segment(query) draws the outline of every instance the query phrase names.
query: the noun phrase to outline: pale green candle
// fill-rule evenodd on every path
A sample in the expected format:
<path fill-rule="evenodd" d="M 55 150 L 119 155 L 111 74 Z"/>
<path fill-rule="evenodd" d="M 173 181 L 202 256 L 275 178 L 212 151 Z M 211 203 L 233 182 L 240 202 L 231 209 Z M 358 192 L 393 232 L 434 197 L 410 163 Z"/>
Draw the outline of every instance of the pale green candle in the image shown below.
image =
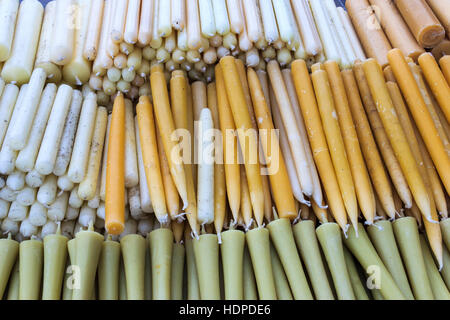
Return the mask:
<path fill-rule="evenodd" d="M 340 228 L 337 223 L 324 223 L 315 230 L 320 243 L 332 275 L 334 285 L 336 289 L 338 298 L 340 300 L 355 300 L 356 298 L 354 294 L 350 278 L 345 261 Z"/>
<path fill-rule="evenodd" d="M 102 243 L 102 248 L 97 271 L 98 276 L 99 290 L 99 300 L 118 300 L 119 294 L 119 279 L 121 255 L 121 245 L 116 241 L 112 241 L 111 236 L 108 236 L 107 240 Z"/>
<path fill-rule="evenodd" d="M 185 255 L 185 250 L 184 245 L 176 242 L 173 246 L 172 262 L 171 281 L 171 300 L 182 300 L 183 280 L 184 263 Z"/>
<path fill-rule="evenodd" d="M 268 224 L 268 227 L 272 241 L 281 261 L 289 282 L 293 295 L 296 300 L 311 300 L 313 299 L 301 262 L 295 243 L 290 222 L 290 220 L 283 218 L 275 220 Z"/>
<path fill-rule="evenodd" d="M 193 239 L 186 239 L 185 244 L 186 253 L 187 287 L 187 300 L 200 300 L 200 292 L 197 273 L 197 268 L 196 268 L 194 252 L 193 245 Z"/>
<path fill-rule="evenodd" d="M 124 237 L 120 240 L 121 250 L 124 264 L 127 286 L 127 296 L 128 300 L 144 300 L 145 295 L 144 282 L 146 240 L 141 235 L 131 234 Z"/>
<path fill-rule="evenodd" d="M 245 236 L 244 232 L 237 230 L 229 230 L 221 233 L 222 242 L 220 245 L 224 281 L 225 297 L 226 300 L 243 300 L 243 261 L 245 242 Z"/>
<path fill-rule="evenodd" d="M 43 279 L 42 300 L 60 300 L 65 270 L 67 255 L 67 246 L 68 238 L 61 235 L 60 226 L 58 226 L 57 233 L 46 236 L 43 241 L 44 251 L 44 266 Z"/>
<path fill-rule="evenodd" d="M 19 300 L 39 300 L 40 298 L 41 281 L 42 277 L 43 259 L 43 242 L 36 240 L 28 240 L 20 243 L 20 247 L 19 251 L 21 264 L 20 262 Z"/>
<path fill-rule="evenodd" d="M 419 238 L 418 227 L 415 219 L 411 217 L 405 217 L 397 220 L 393 223 L 394 232 L 408 275 L 414 295 L 417 300 L 433 300 L 434 298 L 429 280 L 427 274 L 422 252 Z"/>
<path fill-rule="evenodd" d="M 310 220 L 306 220 L 300 222 L 293 226 L 292 230 L 303 261 L 306 267 L 308 274 L 314 293 L 316 300 L 334 300 L 334 296 L 327 278 L 324 264 L 322 260 L 319 244 L 316 236 L 316 232 L 314 222 Z"/>
<path fill-rule="evenodd" d="M 171 296 L 170 292 L 171 284 L 170 276 L 171 274 L 171 267 L 173 244 L 174 238 L 171 230 L 165 228 L 161 228 L 152 231 L 149 235 L 149 241 L 152 266 L 152 292 L 154 300 L 170 300 Z"/>
<path fill-rule="evenodd" d="M 354 293 L 357 300 L 369 300 L 369 296 L 368 296 L 360 277 L 355 263 L 353 258 L 351 254 L 346 247 L 343 248 L 345 261 Z"/>
<path fill-rule="evenodd" d="M 420 235 L 420 242 L 424 259 L 426 269 L 434 297 L 438 300 L 450 300 L 450 294 L 441 276 L 433 258 L 433 256 L 429 247 L 427 241 L 423 235 Z"/>
<path fill-rule="evenodd" d="M 193 239 L 193 245 L 200 290 L 200 295 L 202 300 L 220 300 L 219 269 L 219 248 L 217 234 L 204 234 L 199 236 L 199 239 Z"/>
<path fill-rule="evenodd" d="M 260 300 L 276 300 L 277 298 L 271 263 L 269 231 L 265 228 L 257 228 L 247 232 L 246 234 L 247 244 L 252 262 L 254 272 L 255 276 Z"/>
<path fill-rule="evenodd" d="M 344 243 L 346 246 L 352 253 L 363 267 L 366 273 L 370 272 L 372 276 L 376 278 L 375 280 L 379 280 L 380 287 L 380 291 L 384 298 L 388 300 L 404 300 L 405 298 L 389 272 L 383 263 L 369 239 L 367 234 L 362 224 L 359 224 L 358 229 L 358 236 L 353 228 L 349 228 L 346 239 L 344 236 Z"/>
<path fill-rule="evenodd" d="M 258 295 L 257 291 L 255 278 L 252 264 L 249 252 L 247 247 L 246 246 L 244 250 L 243 267 L 243 278 L 244 296 L 244 300 L 256 300 L 258 299 Z"/>
<path fill-rule="evenodd" d="M 11 239 L 11 234 L 8 234 L 8 239 L 0 239 L 0 300 L 3 295 L 7 284 L 10 277 L 11 272 L 17 259 L 19 252 L 19 243 L 16 241 Z"/>
<path fill-rule="evenodd" d="M 273 275 L 275 282 L 275 287 L 278 300 L 293 300 L 292 294 L 290 289 L 289 284 L 282 265 L 277 253 L 273 245 L 270 245 L 271 262 L 272 264 Z"/>
<path fill-rule="evenodd" d="M 379 221 L 368 227 L 367 231 L 374 247 L 388 270 L 405 297 L 410 300 L 414 300 L 414 297 L 410 287 L 409 283 L 395 239 L 392 224 L 390 221 Z"/>

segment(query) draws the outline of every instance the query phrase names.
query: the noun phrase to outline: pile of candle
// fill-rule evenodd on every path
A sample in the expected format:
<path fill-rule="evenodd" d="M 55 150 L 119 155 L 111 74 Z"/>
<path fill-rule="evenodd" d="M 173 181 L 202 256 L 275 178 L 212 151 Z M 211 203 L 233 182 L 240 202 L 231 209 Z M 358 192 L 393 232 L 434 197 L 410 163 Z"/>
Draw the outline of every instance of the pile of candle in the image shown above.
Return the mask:
<path fill-rule="evenodd" d="M 437 60 L 450 53 L 450 2 L 445 0 L 360 0 L 348 0 L 345 5 L 363 47 L 368 57 L 375 58 L 384 66 L 388 64 L 387 55 L 388 51 L 393 48 L 399 48 L 403 54 L 416 60 L 426 49 L 430 49 Z"/>
<path fill-rule="evenodd" d="M 402 1 L 369 1 L 384 14 L 372 17 L 367 0 L 347 1 L 349 15 L 330 0 L 275 1 L 237 0 L 54 0 L 44 8 L 37 0 L 1 0 L 0 11 L 6 17 L 0 25 L 0 121 L 0 298 L 11 299 L 354 299 L 450 299 L 450 221 L 448 217 L 450 177 L 450 57 L 423 52 L 428 35 L 413 32 L 414 14 L 409 21 L 402 10 Z M 384 32 L 367 24 L 379 20 Z M 437 1 L 426 1 L 439 13 Z M 425 1 L 414 1 L 414 6 L 425 5 Z"/>

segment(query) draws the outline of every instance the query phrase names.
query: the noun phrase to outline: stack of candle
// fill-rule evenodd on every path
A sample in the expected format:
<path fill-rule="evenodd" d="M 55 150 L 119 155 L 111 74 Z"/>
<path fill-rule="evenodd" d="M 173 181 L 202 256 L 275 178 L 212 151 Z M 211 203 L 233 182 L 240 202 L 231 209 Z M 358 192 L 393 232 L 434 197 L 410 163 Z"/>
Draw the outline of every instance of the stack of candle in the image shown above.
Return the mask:
<path fill-rule="evenodd" d="M 377 59 L 383 66 L 387 64 L 387 52 L 392 48 L 399 48 L 403 54 L 416 60 L 427 49 L 431 49 L 435 58 L 439 59 L 443 56 L 450 54 L 450 41 L 448 40 L 450 32 L 450 2 L 437 0 L 393 0 L 347 0 L 346 7 L 365 51 L 369 57 Z"/>
<path fill-rule="evenodd" d="M 39 68 L 34 70 L 28 83 L 20 87 L 0 81 L 0 107 L 3 123 L 0 155 L 2 232 L 10 238 L 0 240 L 5 247 L 0 272 L 1 287 L 10 298 L 31 299 L 118 299 L 182 299 L 185 258 L 187 271 L 187 298 L 196 299 L 289 299 L 367 299 L 371 295 L 376 299 L 448 299 L 449 272 L 448 176 L 449 102 L 450 90 L 443 71 L 447 70 L 444 60 L 441 69 L 429 53 L 420 54 L 417 64 L 395 49 L 388 53 L 389 63 L 383 70 L 375 60 L 357 61 L 352 69 L 340 71 L 338 63 L 332 60 L 312 65 L 310 74 L 305 60 L 295 60 L 289 69 L 282 70 L 275 59 L 267 63 L 267 71 L 246 68 L 240 59 L 225 57 L 215 66 L 214 82 L 195 81 L 191 85 L 183 71 L 173 71 L 167 87 L 163 64 L 154 64 L 150 71 L 150 96 L 142 95 L 136 106 L 121 94 L 116 95 L 109 119 L 105 107 L 97 107 L 97 95 L 85 86 L 82 92 L 67 85 L 45 84 L 46 72 Z M 358 271 L 359 265 L 370 275 L 370 266 L 379 266 L 382 286 L 367 292 Z M 68 286 L 67 266 L 81 268 L 83 279 L 79 288 Z M 18 253 L 25 262 L 32 254 L 41 257 L 28 265 L 15 264 Z M 210 135 L 212 128 L 221 130 L 222 139 Z M 419 234 L 423 226 L 427 238 Z M 325 277 L 328 268 L 332 278 Z M 238 128 L 237 134 L 228 134 Z"/>
<path fill-rule="evenodd" d="M 19 5 L 19 0 L 6 0 L 1 3 L 0 11 L 6 14 L 0 25 L 0 61 L 6 61 L 2 76 L 8 82 L 27 83 L 34 66 L 46 70 L 49 81 L 57 83 L 62 79 L 70 85 L 80 85 L 88 82 L 92 89 L 101 92 L 99 103 L 105 103 L 106 95 L 111 96 L 119 90 L 132 99 L 149 92 L 148 78 L 150 67 L 153 63 L 164 63 L 167 79 L 170 72 L 177 69 L 185 70 L 191 79 L 210 81 L 213 76 L 213 65 L 223 56 L 231 55 L 241 58 L 247 66 L 264 69 L 267 61 L 276 59 L 283 65 L 288 65 L 295 57 L 307 60 L 309 65 L 329 59 L 335 59 L 343 69 L 351 67 L 356 59 L 365 59 L 364 53 L 346 11 L 342 8 L 336 8 L 333 0 L 319 1 L 302 0 L 297 1 L 190 0 L 163 1 L 159 0 L 125 0 L 121 1 L 103 0 L 55 0 L 48 3 L 45 10 L 37 0 L 25 0 Z"/>

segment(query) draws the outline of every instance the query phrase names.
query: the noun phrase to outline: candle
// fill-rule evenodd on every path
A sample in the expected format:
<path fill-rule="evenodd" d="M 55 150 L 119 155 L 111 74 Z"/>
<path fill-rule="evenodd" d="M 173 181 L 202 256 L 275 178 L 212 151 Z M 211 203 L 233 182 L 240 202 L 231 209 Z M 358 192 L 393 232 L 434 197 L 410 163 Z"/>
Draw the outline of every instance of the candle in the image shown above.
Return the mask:
<path fill-rule="evenodd" d="M 172 259 L 171 282 L 171 300 L 183 300 L 183 283 L 184 285 L 183 278 L 184 266 L 185 252 L 185 248 L 183 244 L 179 243 L 175 243 L 173 246 Z"/>
<path fill-rule="evenodd" d="M 408 276 L 415 298 L 420 300 L 423 299 L 434 299 L 430 283 L 426 273 L 426 269 L 420 244 L 420 241 L 416 223 L 414 219 L 415 218 L 407 217 L 396 220 L 393 224 L 394 233 L 405 265 Z"/>
<path fill-rule="evenodd" d="M 43 15 L 44 10 L 42 4 L 36 0 L 27 0 L 22 2 L 19 8 L 13 42 L 11 52 L 8 59 L 5 63 L 1 72 L 1 76 L 5 81 L 10 82 L 14 81 L 19 84 L 23 84 L 28 82 L 32 73 L 34 61 L 36 54 Z"/>
<path fill-rule="evenodd" d="M 52 62 L 58 65 L 65 65 L 72 59 L 74 48 L 75 30 L 78 26 L 74 23 L 76 15 L 74 8 L 75 4 L 75 0 L 62 0 L 56 2 L 55 25 L 53 36 L 53 42 L 51 45 L 50 54 L 50 58 Z"/>
<path fill-rule="evenodd" d="M 65 271 L 67 252 L 67 246 L 68 238 L 62 235 L 60 227 L 58 227 L 56 234 L 46 236 L 43 241 L 44 251 L 43 285 L 42 292 L 42 300 L 60 300 L 61 296 L 61 288 L 62 288 Z"/>
<path fill-rule="evenodd" d="M 170 287 L 171 289 L 170 281 L 173 246 L 173 234 L 171 230 L 162 228 L 150 232 L 148 239 L 150 247 L 152 270 L 152 291 L 154 300 L 169 300 L 171 296 Z"/>
<path fill-rule="evenodd" d="M 276 292 L 278 300 L 293 300 L 293 299 L 287 278 L 286 277 L 284 270 L 278 255 L 272 245 L 270 247 L 271 261 Z"/>
<path fill-rule="evenodd" d="M 349 251 L 344 246 L 344 255 L 345 261 L 354 293 L 356 298 L 356 300 L 370 300 L 362 279 L 358 271 L 354 260 L 353 257 Z"/>
<path fill-rule="evenodd" d="M 19 300 L 38 300 L 40 297 L 43 257 L 43 245 L 41 241 L 35 240 L 28 240 L 20 243 L 20 247 L 19 251 L 20 257 L 20 277 Z"/>
<path fill-rule="evenodd" d="M 390 41 L 393 47 L 399 48 L 403 54 L 416 60 L 419 55 L 425 51 L 421 48 L 417 42 L 394 3 L 394 2 L 386 0 L 369 0 L 372 5 L 377 7 L 375 14 L 378 20 Z"/>
<path fill-rule="evenodd" d="M 19 300 L 19 291 L 20 285 L 19 287 L 20 277 L 20 266 L 19 259 L 16 259 L 13 269 L 11 271 L 9 279 L 8 289 L 7 296 L 7 300 Z M 5 284 L 7 283 L 5 280 Z"/>
<path fill-rule="evenodd" d="M 415 300 L 411 290 L 396 242 L 395 241 L 393 228 L 391 221 L 377 221 L 374 226 L 369 226 L 367 229 L 368 234 L 372 243 L 380 256 L 381 259 L 392 276 L 394 280 L 405 297 L 409 300 Z"/>
<path fill-rule="evenodd" d="M 0 267 L 0 296 L 3 296 L 4 292 L 12 271 L 13 271 L 14 264 L 18 256 L 19 250 L 19 243 L 11 239 L 11 234 L 9 234 L 7 239 L 0 239 L 0 262 L 1 260 Z"/>
<path fill-rule="evenodd" d="M 219 248 L 217 235 L 211 234 L 204 234 L 193 240 L 193 246 L 197 270 L 198 274 L 199 288 L 201 300 L 220 300 L 219 273 Z"/>
<path fill-rule="evenodd" d="M 361 43 L 367 56 L 376 59 L 383 66 L 387 65 L 388 63 L 386 55 L 388 51 L 392 48 L 376 17 L 367 0 L 350 0 L 346 2 L 346 8 L 358 35 Z"/>
<path fill-rule="evenodd" d="M 105 4 L 103 0 L 94 0 L 91 4 L 88 21 L 89 24 L 85 42 L 83 48 L 83 57 L 89 61 L 94 61 L 98 53 L 99 44 L 102 25 L 102 21 L 104 13 L 104 4 Z"/>
<path fill-rule="evenodd" d="M 64 127 L 61 123 L 65 123 L 65 120 L 69 111 L 73 90 L 69 85 L 61 85 L 58 89 L 56 95 L 43 138 L 41 144 L 38 155 L 36 159 L 35 168 L 38 172 L 44 175 L 50 174 L 53 170 L 56 160 L 58 151 L 58 147 L 62 138 Z"/>
<path fill-rule="evenodd" d="M 450 85 L 450 56 L 443 56 L 439 61 L 441 69 L 445 77 L 448 84 Z"/>
<path fill-rule="evenodd" d="M 45 9 L 39 41 L 36 57 L 34 64 L 34 68 L 40 68 L 44 69 L 47 75 L 47 81 L 57 83 L 61 81 L 61 76 L 62 76 L 60 67 L 51 61 L 50 57 L 52 46 L 53 35 L 53 31 L 55 27 L 56 13 L 56 1 L 51 1 L 46 5 Z"/>
<path fill-rule="evenodd" d="M 187 207 L 188 202 L 187 198 L 186 175 L 185 177 L 184 167 L 179 159 L 172 154 L 172 150 L 176 147 L 176 142 L 171 137 L 175 130 L 175 126 L 170 106 L 169 97 L 165 79 L 164 78 L 164 74 L 157 69 L 159 68 L 154 68 L 151 77 L 151 84 L 153 99 L 155 106 L 155 118 L 162 137 L 164 148 L 166 155 L 172 155 L 168 157 L 169 166 L 172 178 L 183 201 L 183 210 Z"/>
<path fill-rule="evenodd" d="M 347 221 L 345 209 L 341 194 L 336 190 L 339 190 L 338 181 L 334 170 L 325 135 L 322 125 L 319 111 L 314 94 L 313 87 L 305 62 L 301 60 L 297 60 L 292 65 L 292 75 L 297 94 L 299 100 L 309 139 L 318 171 L 323 180 L 327 176 L 327 182 L 324 187 L 328 200 L 334 216 L 341 227 L 345 228 Z M 324 150 L 326 152 L 317 152 L 320 151 Z"/>
<path fill-rule="evenodd" d="M 9 84 L 5 86 L 1 101 L 0 102 L 0 145 L 2 145 L 10 122 L 19 92 L 17 85 Z"/>
<path fill-rule="evenodd" d="M 385 300 L 403 300 L 405 298 L 389 272 L 384 265 L 370 241 L 364 228 L 360 225 L 358 235 L 356 233 L 353 229 L 349 229 L 348 236 L 343 238 L 346 246 L 356 258 L 362 266 L 366 272 L 370 272 L 369 266 L 375 266 L 379 267 L 380 282 L 380 292 Z"/>
<path fill-rule="evenodd" d="M 76 19 L 78 19 L 80 25 L 75 28 L 74 35 L 74 42 L 72 51 L 72 55 L 62 70 L 64 80 L 70 84 L 75 85 L 80 85 L 88 81 L 91 73 L 91 62 L 84 57 L 83 52 L 85 43 L 89 33 L 90 26 L 89 21 L 92 2 L 91 0 L 78 0 L 77 4 L 78 6 L 76 15 Z M 69 41 L 71 40 L 67 39 L 65 40 Z"/>
<path fill-rule="evenodd" d="M 153 118 L 153 109 L 148 97 L 144 96 L 140 98 L 140 99 L 136 109 L 139 129 L 140 144 L 147 182 L 154 212 L 159 221 L 163 222 L 167 221 L 167 210 L 164 193 L 164 188 L 161 174 L 157 148 L 157 142 L 155 132 L 155 126 Z"/>
<path fill-rule="evenodd" d="M 298 254 L 289 220 L 281 218 L 268 224 L 268 227 L 273 244 L 278 253 L 284 269 L 288 278 L 293 295 L 296 300 L 310 300 L 313 298 L 304 273 L 300 258 Z"/>
<path fill-rule="evenodd" d="M 258 295 L 252 263 L 249 252 L 247 246 L 244 251 L 243 268 L 243 275 L 244 299 L 245 301 L 252 300 L 256 300 L 258 299 Z"/>
<path fill-rule="evenodd" d="M 438 269 L 435 263 L 429 247 L 428 246 L 426 239 L 423 235 L 420 235 L 420 243 L 421 247 L 428 278 L 430 281 L 431 288 L 434 296 L 436 300 L 450 300 L 450 293 L 445 283 L 442 278 Z"/>
<path fill-rule="evenodd" d="M 125 106 L 123 95 L 119 94 L 115 99 L 111 121 L 111 126 L 109 138 L 107 162 L 105 207 L 106 213 L 106 228 L 109 233 L 116 235 L 122 233 L 124 226 L 124 210 L 125 206 L 124 202 L 125 178 L 124 172 L 125 166 Z"/>
<path fill-rule="evenodd" d="M 120 245 L 117 241 L 112 241 L 111 236 L 109 236 L 102 244 L 101 254 L 99 259 L 98 268 L 98 286 L 99 290 L 98 295 L 99 300 L 117 300 L 119 292 L 119 276 L 120 254 Z"/>
<path fill-rule="evenodd" d="M 327 278 L 324 263 L 322 260 L 319 245 L 316 234 L 314 223 L 310 220 L 306 220 L 300 222 L 292 227 L 293 233 L 303 261 L 304 261 L 316 300 L 333 300 L 334 296 Z"/>
<path fill-rule="evenodd" d="M 430 88 L 437 100 L 442 110 L 446 116 L 446 120 L 450 122 L 450 102 L 448 98 L 450 94 L 450 88 L 442 72 L 441 72 L 437 63 L 433 56 L 430 54 L 422 54 L 418 60 L 424 76 Z"/>
<path fill-rule="evenodd" d="M 318 227 L 316 230 L 317 237 L 320 243 L 329 267 L 332 276 L 338 299 L 341 300 L 355 300 L 355 297 L 346 265 L 344 255 L 342 243 L 341 233 L 337 224 L 333 223 L 325 223 Z"/>
<path fill-rule="evenodd" d="M 394 203 L 391 187 L 379 152 L 373 136 L 367 116 L 364 110 L 355 77 L 352 70 L 344 70 L 342 74 L 343 79 L 351 113 L 355 126 L 360 145 L 368 171 L 371 177 L 371 181 L 383 207 L 390 217 L 394 217 L 396 209 Z"/>
<path fill-rule="evenodd" d="M 272 269 L 270 253 L 270 248 L 269 231 L 265 228 L 257 228 L 247 232 L 246 237 L 248 248 L 251 258 L 254 272 L 258 289 L 259 297 L 262 300 L 277 300 L 276 292 Z"/>
<path fill-rule="evenodd" d="M 8 144 L 14 150 L 22 150 L 26 145 L 34 118 L 37 111 L 41 94 L 45 84 L 46 76 L 45 71 L 41 69 L 35 69 L 32 74 L 26 91 L 21 102 L 25 107 L 19 109 L 18 112 L 13 113 L 11 121 L 15 125 L 8 128 L 9 141 Z"/>
<path fill-rule="evenodd" d="M 368 173 L 366 165 L 363 158 L 354 123 L 353 122 L 348 99 L 345 91 L 344 82 L 337 63 L 333 61 L 327 61 L 324 65 L 328 75 L 335 103 L 337 114 L 346 152 L 349 162 L 359 206 L 368 224 L 372 224 L 375 214 L 375 199 L 373 190 Z M 354 212 L 349 212 L 351 219 Z M 353 219 L 353 224 L 355 223 Z"/>
<path fill-rule="evenodd" d="M 405 21 L 408 25 L 415 38 L 422 47 L 433 47 L 443 40 L 445 36 L 445 30 L 431 9 L 427 4 L 425 0 L 415 0 L 409 1 L 399 0 L 395 0 L 395 4 L 400 12 Z"/>
<path fill-rule="evenodd" d="M 378 146 L 383 146 L 380 150 L 381 155 L 397 192 L 399 196 L 405 205 L 406 209 L 412 207 L 412 197 L 404 176 L 402 172 L 398 161 L 394 154 L 394 150 L 389 142 L 388 138 L 379 115 L 376 109 L 376 106 L 371 94 L 370 89 L 366 77 L 365 77 L 362 63 L 359 62 L 355 63 L 354 71 L 365 110 Z M 393 214 L 391 218 L 395 216 Z"/>
<path fill-rule="evenodd" d="M 226 300 L 243 300 L 243 263 L 245 240 L 245 235 L 242 231 L 234 230 L 229 230 L 221 233 L 221 238 L 222 242 L 220 246 L 222 261 L 222 266 L 224 275 L 225 297 Z"/>
<path fill-rule="evenodd" d="M 198 276 L 197 272 L 193 246 L 193 241 L 189 233 L 189 228 L 186 228 L 185 235 L 186 260 L 186 266 L 187 288 L 187 300 L 200 300 L 200 292 L 198 280 Z"/>
<path fill-rule="evenodd" d="M 95 279 L 98 263 L 102 247 L 103 240 L 103 236 L 93 230 L 92 222 L 87 231 L 81 231 L 76 234 L 75 262 L 73 262 L 71 258 L 71 263 L 79 266 L 79 275 L 80 287 L 73 290 L 73 300 L 88 300 L 92 297 L 92 293 L 94 289 Z M 70 253 L 70 246 L 69 248 L 69 255 Z"/>
<path fill-rule="evenodd" d="M 144 280 L 145 260 L 146 242 L 143 236 L 130 234 L 122 238 L 120 241 L 121 248 L 125 271 L 127 286 L 127 298 L 130 300 L 144 300 Z"/>
<path fill-rule="evenodd" d="M 0 12 L 2 12 L 4 18 L 1 23 L 0 28 L 0 61 L 6 61 L 9 57 L 13 40 L 15 25 L 16 20 L 19 6 L 19 0 L 8 0 L 2 2 L 0 6 Z"/>
<path fill-rule="evenodd" d="M 74 90 L 72 96 L 71 104 L 69 110 L 66 120 L 62 137 L 54 167 L 53 173 L 61 178 L 64 175 L 67 182 L 73 184 L 70 180 L 66 174 L 66 171 L 72 154 L 73 146 L 74 142 L 82 105 L 83 99 L 82 93 L 78 90 Z M 30 141 L 33 137 L 33 131 L 30 135 Z M 20 153 L 18 159 L 22 156 Z M 29 140 L 28 144 L 30 144 Z"/>

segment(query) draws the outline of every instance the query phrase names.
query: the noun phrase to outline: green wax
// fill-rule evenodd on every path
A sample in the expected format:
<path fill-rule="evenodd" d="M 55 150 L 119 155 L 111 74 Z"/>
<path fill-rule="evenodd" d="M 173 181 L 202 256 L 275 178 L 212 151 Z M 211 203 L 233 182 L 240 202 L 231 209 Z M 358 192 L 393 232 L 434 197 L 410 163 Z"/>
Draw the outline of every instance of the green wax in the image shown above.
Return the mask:
<path fill-rule="evenodd" d="M 444 281 L 441 276 L 433 258 L 433 256 L 429 247 L 427 241 L 423 235 L 420 235 L 420 242 L 423 255 L 428 278 L 429 279 L 433 294 L 436 300 L 450 300 L 450 294 Z"/>
<path fill-rule="evenodd" d="M 305 264 L 315 297 L 318 300 L 334 300 L 333 292 L 332 291 L 326 275 L 326 271 L 323 263 L 319 246 L 316 234 L 314 222 L 310 220 L 306 220 L 298 223 L 292 227 L 294 236 L 301 255 L 302 260 Z"/>
<path fill-rule="evenodd" d="M 268 224 L 268 228 L 270 232 L 270 236 L 281 261 L 290 285 L 293 295 L 296 300 L 312 300 L 313 297 L 308 284 L 295 243 L 290 222 L 291 221 L 285 218 L 280 218 L 282 219 L 275 220 Z"/>
<path fill-rule="evenodd" d="M 343 250 L 344 252 L 344 256 L 353 290 L 354 293 L 357 300 L 369 300 L 369 298 L 360 277 L 356 266 L 353 258 L 350 252 L 344 246 Z"/>
<path fill-rule="evenodd" d="M 20 265 L 19 300 L 39 300 L 40 298 L 41 281 L 42 277 L 43 259 L 43 242 L 36 240 L 27 240 L 20 243 L 20 247 L 19 251 L 20 255 Z"/>
<path fill-rule="evenodd" d="M 91 300 L 95 283 L 95 278 L 102 247 L 104 237 L 99 233 L 92 231 L 92 226 L 87 230 L 78 232 L 76 236 L 76 257 L 75 261 L 80 273 L 80 277 L 79 288 L 74 287 L 72 299 L 75 300 Z"/>
<path fill-rule="evenodd" d="M 202 300 L 220 300 L 219 270 L 219 248 L 217 234 L 204 234 L 199 236 L 199 239 L 193 239 L 193 245 L 200 290 L 200 295 Z"/>
<path fill-rule="evenodd" d="M 185 250 L 184 245 L 176 242 L 173 246 L 172 262 L 171 279 L 171 300 L 182 300 L 183 280 L 184 263 L 185 255 Z"/>
<path fill-rule="evenodd" d="M 389 272 L 390 272 L 396 283 L 402 292 L 406 299 L 414 300 L 414 297 L 410 287 L 399 251 L 396 243 L 392 223 L 389 221 L 379 221 L 367 228 L 367 230 L 371 241 Z"/>
<path fill-rule="evenodd" d="M 193 239 L 187 239 L 185 243 L 186 254 L 186 258 L 187 292 L 187 300 L 200 300 L 200 292 L 197 273 L 197 268 L 196 268 L 194 252 L 193 245 Z"/>
<path fill-rule="evenodd" d="M 338 298 L 340 300 L 355 300 L 356 298 L 352 286 L 346 264 L 343 249 L 340 227 L 335 223 L 324 223 L 315 230 L 320 243 L 332 275 L 334 285 L 336 289 Z"/>
<path fill-rule="evenodd" d="M 441 271 L 441 274 L 446 284 L 447 288 L 450 288 L 450 252 L 444 246 L 443 251 L 443 267 Z"/>
<path fill-rule="evenodd" d="M 442 237 L 446 247 L 450 252 L 450 219 L 447 218 L 447 219 L 441 221 L 440 224 L 442 232 Z"/>
<path fill-rule="evenodd" d="M 160 228 L 149 233 L 149 241 L 152 266 L 152 291 L 154 300 L 170 300 L 171 296 L 170 291 L 171 285 L 171 281 L 170 277 L 171 273 L 171 265 L 173 245 L 174 238 L 171 230 L 164 228 Z"/>
<path fill-rule="evenodd" d="M 44 251 L 44 266 L 43 279 L 42 300 L 60 300 L 65 270 L 67 255 L 67 246 L 68 238 L 57 233 L 45 236 L 43 241 Z"/>
<path fill-rule="evenodd" d="M 282 265 L 277 253 L 273 245 L 270 245 L 271 263 L 272 265 L 273 275 L 275 282 L 275 287 L 278 300 L 293 300 L 292 294 L 290 289 L 289 284 Z"/>
<path fill-rule="evenodd" d="M 19 243 L 16 241 L 11 239 L 11 235 L 9 234 L 7 239 L 0 239 L 0 300 L 3 295 L 11 272 L 17 259 L 19 252 Z"/>
<path fill-rule="evenodd" d="M 255 279 L 253 268 L 250 255 L 248 251 L 248 250 L 247 246 L 244 250 L 243 267 L 243 278 L 244 296 L 244 300 L 258 300 L 258 296 Z"/>
<path fill-rule="evenodd" d="M 125 269 L 123 261 L 123 260 L 122 258 L 120 263 L 119 280 L 119 300 L 128 300 L 127 295 L 127 287 Z"/>
<path fill-rule="evenodd" d="M 434 298 L 426 270 L 423 254 L 421 248 L 417 223 L 415 219 L 411 217 L 397 219 L 393 224 L 393 226 L 396 239 L 400 249 L 401 255 L 405 264 L 409 280 L 411 284 L 414 295 L 417 300 L 433 300 Z"/>
<path fill-rule="evenodd" d="M 245 236 L 244 232 L 236 230 L 230 230 L 224 232 L 221 234 L 222 242 L 220 246 L 222 261 L 224 281 L 225 291 L 225 300 L 243 300 L 243 259 L 245 243 Z"/>
<path fill-rule="evenodd" d="M 125 270 L 127 285 L 127 294 L 128 300 L 144 300 L 145 295 L 144 282 L 146 241 L 141 235 L 131 234 L 122 238 L 120 241 Z"/>
<path fill-rule="evenodd" d="M 99 293 L 98 291 L 99 300 L 118 300 L 119 294 L 119 279 L 121 255 L 121 246 L 118 242 L 108 239 L 103 242 L 97 271 L 98 275 Z"/>
<path fill-rule="evenodd" d="M 359 262 L 367 273 L 375 280 L 375 283 L 379 285 L 381 293 L 386 300 L 404 300 L 405 298 L 389 272 L 383 263 L 369 239 L 367 234 L 362 224 L 359 224 L 358 229 L 359 236 L 357 236 L 353 228 L 349 228 L 347 238 L 344 237 L 344 243 L 348 249 L 349 249 Z"/>
<path fill-rule="evenodd" d="M 20 266 L 19 257 L 17 257 L 17 259 L 12 270 L 10 274 L 9 284 L 8 285 L 7 300 L 19 300 L 19 293 L 20 285 L 19 287 L 20 279 Z"/>
<path fill-rule="evenodd" d="M 149 246 L 146 246 L 145 263 L 145 276 L 144 278 L 145 300 L 151 300 L 152 298 L 152 288 L 151 279 L 152 271 L 151 267 L 150 250 Z"/>
<path fill-rule="evenodd" d="M 247 242 L 255 276 L 260 300 L 276 300 L 277 298 L 271 263 L 269 231 L 265 228 L 257 228 L 247 232 L 246 235 Z"/>

